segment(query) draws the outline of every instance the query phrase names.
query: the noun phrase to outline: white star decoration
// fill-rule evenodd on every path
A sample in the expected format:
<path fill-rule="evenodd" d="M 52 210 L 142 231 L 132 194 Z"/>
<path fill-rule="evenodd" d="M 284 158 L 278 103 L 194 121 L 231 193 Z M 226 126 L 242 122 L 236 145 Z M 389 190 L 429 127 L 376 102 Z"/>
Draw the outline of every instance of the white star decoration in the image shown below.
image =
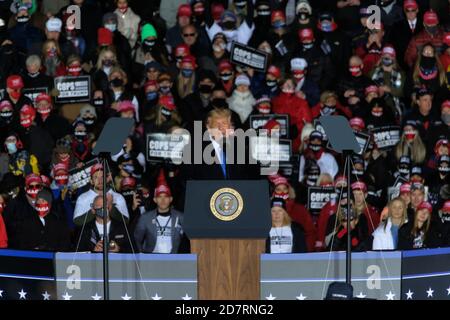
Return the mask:
<path fill-rule="evenodd" d="M 415 292 L 411 292 L 410 288 L 409 291 L 406 293 L 405 293 L 407 296 L 407 300 L 412 299 L 412 297 L 414 293 Z"/>
<path fill-rule="evenodd" d="M 183 297 L 180 298 L 183 300 L 192 300 L 192 296 L 191 298 L 186 292 L 186 295 Z"/>
<path fill-rule="evenodd" d="M 266 296 L 266 300 L 275 300 L 276 298 L 276 297 L 272 295 L 272 293 L 270 293 L 270 294 L 267 298 Z"/>
<path fill-rule="evenodd" d="M 127 292 L 125 295 L 125 296 L 120 297 L 124 300 L 129 300 L 133 297 L 132 296 L 128 296 Z"/>
<path fill-rule="evenodd" d="M 63 294 L 62 297 L 64 300 L 71 300 L 72 296 L 69 295 L 68 292 L 65 292 L 64 296 Z"/>
<path fill-rule="evenodd" d="M 46 292 L 42 294 L 43 298 L 43 300 L 50 300 L 50 297 L 51 295 L 47 293 L 49 292 L 45 291 Z"/>
<path fill-rule="evenodd" d="M 99 296 L 97 292 L 95 295 L 96 296 L 91 296 L 92 299 L 98 301 L 96 300 L 100 300 L 102 297 L 103 296 Z"/>
<path fill-rule="evenodd" d="M 450 295 L 450 287 L 446 289 L 447 291 L 447 295 Z M 1 292 L 3 291 L 0 291 L 0 298 L 1 296 Z"/>
<path fill-rule="evenodd" d="M 26 299 L 26 296 L 27 292 L 24 292 L 22 288 L 20 292 L 17 293 L 20 295 L 19 299 Z"/>
<path fill-rule="evenodd" d="M 156 292 L 155 296 L 151 297 L 153 301 L 154 300 L 160 300 L 163 298 L 157 295 L 159 294 L 157 293 Z"/>
<path fill-rule="evenodd" d="M 300 295 L 295 298 L 298 300 L 302 300 L 302 301 L 307 299 L 307 296 L 303 296 L 303 295 L 301 292 Z"/>
<path fill-rule="evenodd" d="M 364 295 L 361 291 L 356 297 L 358 298 L 362 298 L 361 299 L 366 297 L 368 295 Z"/>
<path fill-rule="evenodd" d="M 5 291 L 1 290 L 0 291 L 0 298 L 3 298 L 3 292 Z"/>
<path fill-rule="evenodd" d="M 426 290 L 427 294 L 427 298 L 433 297 L 434 290 L 432 290 L 431 286 L 427 292 Z"/>
<path fill-rule="evenodd" d="M 390 291 L 388 292 L 390 293 L 386 294 L 387 300 L 394 300 L 395 294 Z"/>

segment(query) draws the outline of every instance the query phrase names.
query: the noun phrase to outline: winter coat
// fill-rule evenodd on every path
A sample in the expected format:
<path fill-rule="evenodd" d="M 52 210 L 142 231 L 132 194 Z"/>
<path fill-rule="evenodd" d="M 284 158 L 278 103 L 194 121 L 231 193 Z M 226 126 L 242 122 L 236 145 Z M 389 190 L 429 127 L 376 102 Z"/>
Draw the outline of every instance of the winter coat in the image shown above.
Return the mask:
<path fill-rule="evenodd" d="M 405 53 L 405 57 L 404 58 L 405 62 L 409 67 L 413 67 L 419 53 L 422 47 L 427 43 L 431 43 L 438 53 L 439 55 L 442 51 L 443 45 L 444 45 L 443 41 L 445 34 L 443 29 L 439 28 L 435 36 L 429 34 L 426 30 L 422 30 L 419 34 L 413 37 L 409 43 Z"/>
<path fill-rule="evenodd" d="M 399 231 L 398 246 L 398 250 L 411 250 L 415 249 L 414 246 L 414 236 L 410 233 L 414 225 L 414 219 L 411 219 L 408 223 L 402 226 Z M 422 248 L 435 248 L 441 246 L 442 242 L 442 237 L 439 231 L 440 230 L 437 225 L 432 222 L 428 231 L 425 235 L 425 239 Z"/>
<path fill-rule="evenodd" d="M 292 94 L 280 93 L 278 96 L 273 98 L 272 102 L 273 108 L 272 107 L 273 113 L 282 114 L 288 114 L 290 117 L 290 125 L 294 125 L 297 127 L 298 133 L 301 133 L 305 123 L 312 123 L 312 118 L 310 109 L 306 100 L 304 100 Z"/>
<path fill-rule="evenodd" d="M 303 241 L 306 243 L 306 248 L 309 252 L 313 251 L 314 246 L 316 239 L 316 228 L 314 225 L 311 215 L 305 206 L 296 202 L 293 200 L 288 200 L 286 203 L 287 211 L 292 220 L 301 226 L 304 239 Z"/>
<path fill-rule="evenodd" d="M 391 218 L 387 218 L 389 219 L 385 222 L 380 224 L 377 229 L 372 233 L 373 237 L 372 250 L 395 250 L 397 247 L 397 243 L 394 243 L 394 242 L 391 231 L 392 223 Z"/>
<path fill-rule="evenodd" d="M 6 230 L 6 227 L 3 218 L 3 217 L 0 213 L 0 248 L 7 248 L 8 246 L 8 238 Z"/>
<path fill-rule="evenodd" d="M 256 101 L 251 92 L 242 93 L 235 90 L 230 98 L 226 99 L 229 105 L 229 109 L 237 113 L 240 117 L 241 123 L 247 122 L 249 116 L 253 110 L 253 107 Z"/>
<path fill-rule="evenodd" d="M 122 33 L 124 37 L 128 39 L 130 47 L 133 48 L 135 47 L 137 41 L 140 40 L 139 25 L 141 21 L 141 18 L 133 12 L 133 10 L 129 7 L 125 14 L 122 14 L 118 8 L 114 12 L 118 18 L 118 30 Z"/>

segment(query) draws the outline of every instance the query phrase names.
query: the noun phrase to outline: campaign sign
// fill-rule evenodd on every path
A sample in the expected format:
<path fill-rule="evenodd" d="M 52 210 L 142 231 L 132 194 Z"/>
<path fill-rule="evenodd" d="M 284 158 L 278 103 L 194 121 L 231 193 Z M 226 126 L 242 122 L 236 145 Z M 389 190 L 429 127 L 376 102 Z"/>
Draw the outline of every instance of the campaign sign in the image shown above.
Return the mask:
<path fill-rule="evenodd" d="M 324 205 L 328 202 L 333 198 L 337 197 L 336 191 L 334 187 L 308 187 L 308 201 L 307 206 L 309 211 L 313 214 L 319 214 Z"/>
<path fill-rule="evenodd" d="M 280 136 L 283 138 L 287 138 L 289 135 L 289 115 L 285 114 L 271 114 L 267 115 L 252 115 L 249 117 L 250 125 L 251 128 L 257 130 L 262 129 L 267 122 L 273 119 L 280 123 Z"/>
<path fill-rule="evenodd" d="M 390 149 L 396 145 L 400 140 L 400 126 L 382 126 L 384 127 L 375 128 L 370 131 L 374 138 L 374 142 L 379 150 L 386 150 Z"/>
<path fill-rule="evenodd" d="M 251 68 L 261 72 L 266 72 L 268 61 L 268 54 L 265 52 L 257 50 L 253 48 L 237 42 L 232 42 L 231 49 L 231 55 L 230 59 L 232 63 L 245 67 Z"/>
<path fill-rule="evenodd" d="M 157 133 L 147 134 L 147 153 L 147 161 L 157 163 L 163 162 L 166 160 L 170 160 L 174 163 L 181 162 L 183 157 L 183 150 L 185 146 L 189 143 L 190 136 L 186 134 L 171 134 Z"/>
<path fill-rule="evenodd" d="M 55 87 L 59 92 L 59 94 L 56 98 L 56 103 L 72 103 L 87 102 L 91 100 L 91 80 L 90 76 L 81 76 L 77 77 L 67 76 L 59 77 L 54 79 L 54 83 Z"/>
<path fill-rule="evenodd" d="M 27 88 L 22 90 L 23 94 L 27 97 L 35 104 L 35 101 L 38 95 L 42 93 L 48 94 L 48 88 L 46 87 L 41 87 L 37 88 Z"/>
<path fill-rule="evenodd" d="M 97 163 L 99 163 L 99 159 L 97 158 L 87 162 L 82 168 L 78 169 L 79 168 L 74 168 L 70 170 L 69 171 L 69 176 L 68 187 L 74 190 L 81 188 L 89 184 L 90 180 L 90 173 L 92 166 L 93 166 Z"/>
<path fill-rule="evenodd" d="M 269 137 L 251 137 L 250 139 L 251 153 L 252 157 L 258 161 L 264 166 L 276 163 L 286 163 L 290 161 L 292 153 L 292 144 L 291 140 L 287 139 L 273 139 Z"/>

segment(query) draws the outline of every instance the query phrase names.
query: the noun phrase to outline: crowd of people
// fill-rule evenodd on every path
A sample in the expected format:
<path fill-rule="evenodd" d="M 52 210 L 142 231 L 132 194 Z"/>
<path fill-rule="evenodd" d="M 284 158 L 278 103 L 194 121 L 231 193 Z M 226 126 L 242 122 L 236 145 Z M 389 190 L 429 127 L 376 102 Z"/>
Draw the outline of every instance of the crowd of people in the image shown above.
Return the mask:
<path fill-rule="evenodd" d="M 450 2 L 445 0 L 297 0 L 90 1 L 0 0 L 0 140 L 3 146 L 0 156 L 0 248 L 27 250 L 101 252 L 106 244 L 111 252 L 173 253 L 190 251 L 189 240 L 183 229 L 185 198 L 197 196 L 186 192 L 186 181 L 193 179 L 257 179 L 270 181 L 271 193 L 266 195 L 271 204 L 272 227 L 267 238 L 266 252 L 278 253 L 312 252 L 347 249 L 347 222 L 350 218 L 352 250 L 402 250 L 450 246 L 450 160 L 449 156 L 450 96 Z M 230 129 L 250 129 L 250 116 L 287 115 L 289 119 L 287 137 L 292 143 L 292 172 L 288 174 L 282 170 L 268 177 L 261 174 L 258 165 L 227 164 L 228 154 L 215 141 L 214 128 L 228 137 Z M 212 165 L 175 164 L 169 161 L 150 162 L 147 156 L 146 136 L 152 133 L 170 134 L 181 128 L 193 132 L 195 121 L 201 121 L 210 134 L 213 153 L 218 161 Z M 368 135 L 370 143 L 346 164 L 345 157 L 331 149 L 317 119 L 325 115 L 340 115 L 346 117 L 354 132 Z M 106 120 L 114 117 L 134 119 L 134 127 L 119 154 L 110 156 L 105 169 L 92 153 Z M 86 76 L 90 78 L 90 102 L 60 103 L 55 79 Z M 231 63 L 233 41 L 252 48 L 267 56 L 266 72 L 242 64 Z M 308 189 L 313 187 L 335 188 L 335 195 L 318 211 L 309 210 Z M 373 133 L 383 128 L 399 129 L 399 139 L 392 145 L 378 145 Z M 69 183 L 70 174 L 93 163 L 88 183 L 80 187 Z M 103 189 L 107 191 L 106 201 L 109 243 L 103 244 Z M 279 135 L 283 124 L 273 118 L 262 127 L 272 135 Z M 380 9 L 381 21 L 371 19 L 373 3 Z M 346 165 L 351 166 L 350 195 L 347 190 Z M 71 4 L 79 7 L 80 17 L 68 9 Z"/>

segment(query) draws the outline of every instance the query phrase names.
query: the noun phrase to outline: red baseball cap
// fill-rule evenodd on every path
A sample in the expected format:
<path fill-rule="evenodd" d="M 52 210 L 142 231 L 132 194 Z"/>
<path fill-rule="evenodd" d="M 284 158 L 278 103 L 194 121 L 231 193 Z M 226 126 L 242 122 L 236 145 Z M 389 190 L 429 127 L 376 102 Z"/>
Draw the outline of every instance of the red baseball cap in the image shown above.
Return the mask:
<path fill-rule="evenodd" d="M 418 7 L 418 5 L 416 1 L 414 0 L 405 0 L 403 4 L 403 8 L 406 10 L 407 9 L 417 9 Z"/>
<path fill-rule="evenodd" d="M 222 15 L 225 10 L 224 6 L 220 3 L 213 3 L 211 6 L 211 14 L 214 20 L 216 21 L 220 20 Z"/>
<path fill-rule="evenodd" d="M 121 180 L 121 185 L 120 183 L 121 189 L 128 187 L 134 188 L 136 185 L 136 179 L 133 177 L 126 177 Z"/>
<path fill-rule="evenodd" d="M 432 206 L 429 202 L 425 201 L 421 202 L 418 206 L 416 211 L 418 211 L 424 209 L 428 210 L 431 213 L 433 211 L 433 207 Z"/>
<path fill-rule="evenodd" d="M 423 19 L 425 25 L 429 26 L 433 26 L 439 24 L 439 20 L 437 14 L 432 10 L 428 10 L 430 11 L 425 12 Z"/>
<path fill-rule="evenodd" d="M 98 163 L 94 164 L 91 168 L 90 172 L 91 178 L 96 172 L 100 171 L 103 171 L 103 165 L 101 163 Z"/>
<path fill-rule="evenodd" d="M 312 29 L 310 28 L 306 28 L 299 30 L 298 35 L 300 39 L 301 42 L 308 40 L 314 40 L 314 34 Z"/>
<path fill-rule="evenodd" d="M 336 186 L 340 183 L 347 184 L 347 179 L 344 175 L 340 175 L 336 177 L 334 183 L 335 187 Z"/>
<path fill-rule="evenodd" d="M 167 96 L 165 95 L 160 97 L 159 102 L 160 105 L 165 107 L 169 110 L 175 110 L 176 108 L 176 106 L 172 97 L 171 96 Z"/>
<path fill-rule="evenodd" d="M 281 76 L 281 72 L 280 68 L 276 67 L 275 65 L 271 65 L 268 69 L 267 73 L 274 76 L 275 78 L 279 79 Z"/>
<path fill-rule="evenodd" d="M 35 108 L 27 104 L 20 109 L 20 114 L 25 116 L 34 116 L 36 115 L 36 111 Z"/>
<path fill-rule="evenodd" d="M 28 186 L 32 183 L 37 183 L 42 185 L 43 183 L 41 176 L 37 175 L 33 173 L 32 173 L 28 175 L 27 175 L 25 179 L 25 183 L 27 187 Z"/>
<path fill-rule="evenodd" d="M 181 62 L 181 64 L 192 64 L 192 65 L 195 69 L 197 65 L 196 64 L 196 59 L 195 57 L 191 55 L 188 55 L 184 57 L 183 58 Z"/>
<path fill-rule="evenodd" d="M 132 111 L 135 112 L 135 108 L 132 102 L 133 101 L 127 100 L 123 101 L 122 101 L 119 103 L 118 110 L 119 113 L 124 112 Z"/>
<path fill-rule="evenodd" d="M 269 130 L 269 131 L 273 130 L 276 125 L 280 126 L 280 123 L 274 119 L 272 119 L 268 121 L 263 127 L 263 129 Z"/>
<path fill-rule="evenodd" d="M 446 32 L 448 33 L 445 33 L 443 41 L 447 46 L 450 46 L 450 32 Z"/>
<path fill-rule="evenodd" d="M 365 88 L 365 95 L 367 95 L 371 93 L 379 93 L 379 88 L 375 85 L 369 85 L 369 86 Z"/>
<path fill-rule="evenodd" d="M 444 204 L 441 210 L 441 211 L 450 213 L 450 200 L 447 200 Z"/>
<path fill-rule="evenodd" d="M 286 21 L 286 17 L 284 12 L 280 10 L 276 10 L 272 12 L 271 17 L 271 21 L 272 23 L 277 20 L 281 20 Z"/>
<path fill-rule="evenodd" d="M 16 90 L 22 89 L 24 86 L 23 80 L 21 76 L 17 75 L 12 75 L 7 78 L 7 88 L 11 89 Z"/>
<path fill-rule="evenodd" d="M 178 11 L 177 16 L 180 17 L 184 16 L 186 17 L 190 17 L 192 16 L 192 12 L 191 8 L 189 4 L 182 4 L 178 7 Z"/>
<path fill-rule="evenodd" d="M 113 42 L 113 34 L 109 29 L 105 28 L 99 28 L 98 31 L 98 42 L 99 46 L 107 46 L 112 44 Z"/>
<path fill-rule="evenodd" d="M 13 107 L 11 103 L 7 100 L 4 100 L 0 102 L 0 111 L 1 111 L 6 108 L 13 109 Z"/>
<path fill-rule="evenodd" d="M 289 186 L 289 184 L 288 180 L 284 177 L 278 174 L 274 174 L 276 175 L 269 176 L 269 180 L 273 183 L 275 187 L 279 185 L 283 184 L 287 186 Z"/>
<path fill-rule="evenodd" d="M 51 98 L 48 94 L 44 93 L 40 93 L 36 98 L 35 100 L 36 104 L 40 103 L 42 101 L 46 101 L 51 104 L 52 103 L 52 99 Z"/>
<path fill-rule="evenodd" d="M 351 187 L 353 191 L 358 190 L 360 190 L 364 192 L 367 192 L 367 187 L 365 183 L 361 181 L 356 181 L 358 182 L 354 182 L 351 186 Z"/>
<path fill-rule="evenodd" d="M 382 50 L 381 54 L 384 55 L 388 55 L 392 57 L 393 58 L 397 57 L 396 56 L 396 52 L 393 46 L 389 45 L 385 45 Z"/>
<path fill-rule="evenodd" d="M 409 193 L 411 192 L 411 184 L 409 183 L 403 183 L 400 187 L 400 194 Z"/>
<path fill-rule="evenodd" d="M 231 63 L 229 62 L 231 61 L 226 60 L 222 60 L 219 64 L 219 72 L 221 72 L 227 70 L 233 70 L 233 67 Z"/>
<path fill-rule="evenodd" d="M 365 128 L 365 124 L 363 119 L 359 117 L 355 117 L 350 119 L 349 123 L 351 127 L 355 126 L 362 130 L 363 129 Z"/>
<path fill-rule="evenodd" d="M 155 87 L 158 87 L 158 82 L 155 80 L 151 80 L 147 81 L 144 85 L 144 90 L 148 90 L 146 89 L 153 86 Z"/>
<path fill-rule="evenodd" d="M 441 110 L 444 110 L 446 108 L 450 108 L 450 100 L 445 100 L 442 104 L 441 106 Z"/>
<path fill-rule="evenodd" d="M 188 45 L 184 43 L 179 45 L 175 48 L 175 49 L 174 53 L 175 57 L 184 56 L 190 55 L 190 49 Z"/>

